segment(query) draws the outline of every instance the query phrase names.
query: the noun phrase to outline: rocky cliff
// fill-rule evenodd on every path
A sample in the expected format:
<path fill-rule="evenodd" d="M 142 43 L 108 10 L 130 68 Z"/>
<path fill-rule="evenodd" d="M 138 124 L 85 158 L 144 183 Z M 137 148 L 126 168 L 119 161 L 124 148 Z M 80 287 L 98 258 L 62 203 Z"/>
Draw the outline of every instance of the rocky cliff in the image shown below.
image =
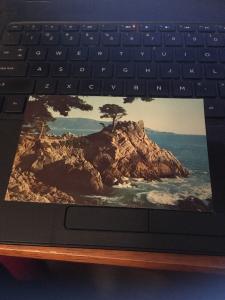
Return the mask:
<path fill-rule="evenodd" d="M 44 202 L 64 202 L 71 203 L 76 202 L 76 194 L 102 194 L 113 185 L 121 183 L 128 178 L 143 178 L 146 180 L 159 180 L 163 178 L 185 177 L 189 174 L 187 169 L 181 164 L 171 152 L 161 148 L 146 135 L 143 122 L 128 122 L 119 122 L 113 132 L 110 126 L 103 128 L 102 131 L 83 137 L 79 137 L 67 134 L 62 136 L 45 136 L 40 140 L 36 137 L 31 135 L 21 136 L 19 147 L 16 156 L 10 181 L 7 197 L 10 199 L 18 199 L 18 193 L 25 200 L 29 201 L 31 199 Z"/>

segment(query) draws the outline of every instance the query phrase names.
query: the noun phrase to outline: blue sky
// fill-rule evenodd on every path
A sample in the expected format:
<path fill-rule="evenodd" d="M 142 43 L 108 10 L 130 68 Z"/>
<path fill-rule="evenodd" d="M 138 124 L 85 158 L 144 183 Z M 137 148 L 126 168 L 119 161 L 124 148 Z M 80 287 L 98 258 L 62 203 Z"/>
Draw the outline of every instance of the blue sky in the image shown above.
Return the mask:
<path fill-rule="evenodd" d="M 88 118 L 97 120 L 108 121 L 108 119 L 100 119 L 99 107 L 107 103 L 112 104 L 117 104 L 125 108 L 128 115 L 121 120 L 130 120 L 135 121 L 144 120 L 145 127 L 160 131 L 172 132 L 182 134 L 188 134 L 205 135 L 204 105 L 202 99 L 178 99 L 158 98 L 151 102 L 146 102 L 138 98 L 131 104 L 123 104 L 123 97 L 93 96 L 89 96 L 87 97 L 81 96 L 81 98 L 93 106 L 93 111 L 87 112 L 81 111 L 77 109 L 72 110 L 69 114 L 69 117 L 82 118 Z M 52 113 L 56 117 L 62 117 L 57 113 Z"/>

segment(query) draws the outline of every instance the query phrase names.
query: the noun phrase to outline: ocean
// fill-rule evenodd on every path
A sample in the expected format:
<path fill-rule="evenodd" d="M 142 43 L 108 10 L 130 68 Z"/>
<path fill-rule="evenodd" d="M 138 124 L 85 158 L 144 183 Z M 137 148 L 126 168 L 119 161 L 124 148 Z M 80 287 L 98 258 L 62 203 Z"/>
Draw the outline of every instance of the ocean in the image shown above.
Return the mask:
<path fill-rule="evenodd" d="M 99 205 L 116 206 L 137 207 L 160 208 L 158 209 L 171 208 L 176 208 L 178 202 L 190 198 L 198 199 L 208 205 L 209 201 L 212 197 L 208 159 L 207 145 L 205 136 L 197 135 L 183 135 L 179 134 L 155 131 L 150 129 L 146 129 L 147 135 L 161 147 L 171 151 L 180 162 L 190 171 L 190 175 L 186 178 L 163 179 L 160 181 L 153 181 L 149 182 L 145 181 L 141 178 L 135 179 L 131 179 L 127 178 L 126 183 L 113 186 L 110 194 L 101 196 L 95 195 L 91 195 L 81 196 L 82 199 L 93 201 Z M 49 124 L 50 129 L 50 134 L 60 135 L 69 132 L 78 135 L 87 135 L 99 131 L 102 127 L 97 120 L 73 119 L 58 118 L 55 122 Z"/>

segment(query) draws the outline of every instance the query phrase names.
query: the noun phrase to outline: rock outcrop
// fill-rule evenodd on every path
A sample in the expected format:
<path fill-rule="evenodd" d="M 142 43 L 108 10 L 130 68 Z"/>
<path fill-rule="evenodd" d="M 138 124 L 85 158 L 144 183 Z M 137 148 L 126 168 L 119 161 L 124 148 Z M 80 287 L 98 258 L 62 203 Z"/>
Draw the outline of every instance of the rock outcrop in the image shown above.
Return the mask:
<path fill-rule="evenodd" d="M 76 202 L 76 195 L 89 194 L 102 194 L 113 185 L 121 183 L 127 178 L 143 178 L 150 181 L 164 178 L 185 177 L 189 175 L 188 171 L 176 158 L 170 151 L 161 148 L 146 135 L 143 122 L 129 122 L 119 122 L 113 132 L 111 126 L 105 127 L 102 131 L 82 137 L 78 137 L 70 134 L 65 134 L 62 136 L 44 136 L 41 140 L 34 136 L 28 135 L 21 136 L 19 147 L 16 156 L 10 181 L 7 197 L 10 199 L 18 199 L 18 193 L 26 201 L 33 200 L 45 202 L 62 202 L 71 203 Z"/>
<path fill-rule="evenodd" d="M 129 121 L 127 122 L 119 122 L 116 127 L 115 131 L 112 134 L 110 126 L 98 133 L 93 134 L 86 137 L 88 142 L 85 148 L 85 156 L 87 160 L 92 162 L 96 169 L 98 169 L 101 174 L 103 182 L 108 185 L 121 182 L 123 177 L 134 178 L 143 178 L 146 180 L 154 180 L 162 178 L 173 178 L 179 176 L 184 177 L 188 176 L 188 172 L 175 157 L 170 151 L 161 148 L 146 135 L 144 128 L 141 122 L 138 123 Z"/>

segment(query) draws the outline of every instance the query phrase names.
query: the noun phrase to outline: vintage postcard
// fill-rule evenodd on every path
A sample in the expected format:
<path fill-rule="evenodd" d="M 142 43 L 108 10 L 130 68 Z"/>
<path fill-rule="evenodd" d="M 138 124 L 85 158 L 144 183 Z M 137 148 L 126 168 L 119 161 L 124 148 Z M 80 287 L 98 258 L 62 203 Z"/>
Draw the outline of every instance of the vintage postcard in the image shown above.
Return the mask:
<path fill-rule="evenodd" d="M 109 206 L 200 211 L 207 211 L 211 209 L 212 197 L 209 168 L 203 100 L 199 99 L 167 99 L 133 98 L 94 96 L 72 96 L 47 95 L 43 96 L 30 96 L 25 112 L 23 125 L 5 199 L 9 201 L 18 201 L 86 205 Z"/>

